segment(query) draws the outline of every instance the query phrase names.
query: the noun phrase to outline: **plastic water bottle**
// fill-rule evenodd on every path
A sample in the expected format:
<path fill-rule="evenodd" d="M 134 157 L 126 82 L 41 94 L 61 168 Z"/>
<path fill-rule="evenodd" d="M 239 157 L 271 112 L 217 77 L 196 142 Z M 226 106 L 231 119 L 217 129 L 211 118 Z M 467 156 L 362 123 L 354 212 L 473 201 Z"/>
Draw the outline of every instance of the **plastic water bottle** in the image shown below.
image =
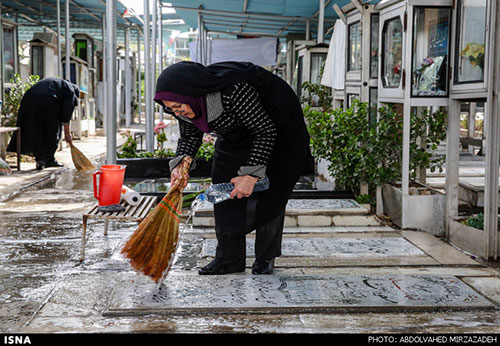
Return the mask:
<path fill-rule="evenodd" d="M 198 195 L 196 199 L 203 201 L 207 201 L 214 204 L 230 199 L 230 194 L 234 188 L 234 184 L 230 183 L 221 183 L 217 184 L 213 184 L 205 190 L 203 194 Z M 253 192 L 257 192 L 267 190 L 269 187 L 269 181 L 267 177 L 257 181 L 254 187 Z"/>

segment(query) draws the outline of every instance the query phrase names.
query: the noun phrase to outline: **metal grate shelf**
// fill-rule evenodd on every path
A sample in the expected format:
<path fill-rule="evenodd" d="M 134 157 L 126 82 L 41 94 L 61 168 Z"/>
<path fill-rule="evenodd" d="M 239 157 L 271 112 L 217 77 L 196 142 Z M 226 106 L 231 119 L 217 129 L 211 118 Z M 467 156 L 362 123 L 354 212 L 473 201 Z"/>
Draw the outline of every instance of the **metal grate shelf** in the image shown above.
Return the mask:
<path fill-rule="evenodd" d="M 156 206 L 157 197 L 153 196 L 141 196 L 141 199 L 137 205 L 131 206 L 122 200 L 119 204 L 125 207 L 125 210 L 118 212 L 105 212 L 97 210 L 99 206 L 97 202 L 88 212 L 86 212 L 83 216 L 82 238 L 80 262 L 84 261 L 85 253 L 87 223 L 90 218 L 102 219 L 105 221 L 104 230 L 104 235 L 107 235 L 108 224 L 109 220 L 132 221 L 141 222 L 147 215 L 150 210 Z"/>

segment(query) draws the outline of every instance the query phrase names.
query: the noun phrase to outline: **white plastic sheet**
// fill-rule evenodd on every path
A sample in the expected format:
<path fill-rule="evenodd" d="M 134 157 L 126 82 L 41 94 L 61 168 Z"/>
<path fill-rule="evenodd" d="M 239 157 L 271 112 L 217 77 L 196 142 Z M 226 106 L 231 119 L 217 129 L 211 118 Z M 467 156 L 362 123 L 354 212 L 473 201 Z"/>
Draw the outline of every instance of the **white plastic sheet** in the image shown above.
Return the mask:
<path fill-rule="evenodd" d="M 250 62 L 260 66 L 273 66 L 277 64 L 278 39 L 274 38 L 256 38 L 254 39 L 238 39 L 216 40 L 208 40 L 207 55 L 207 64 L 217 63 L 223 61 L 239 61 Z M 196 41 L 189 43 L 190 55 L 192 61 L 200 62 L 201 59 L 197 53 L 198 47 Z"/>
<path fill-rule="evenodd" d="M 346 44 L 346 26 L 341 20 L 337 20 L 334 29 L 330 43 L 329 49 L 321 81 L 322 85 L 328 86 L 334 89 L 343 90 L 345 82 L 345 66 Z"/>

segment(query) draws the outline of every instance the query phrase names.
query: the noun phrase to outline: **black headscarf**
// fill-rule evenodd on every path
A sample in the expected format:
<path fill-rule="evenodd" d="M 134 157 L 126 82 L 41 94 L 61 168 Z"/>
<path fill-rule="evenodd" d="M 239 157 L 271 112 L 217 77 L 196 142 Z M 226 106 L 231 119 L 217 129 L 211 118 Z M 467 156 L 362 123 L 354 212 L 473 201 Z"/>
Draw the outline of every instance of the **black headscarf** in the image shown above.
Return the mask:
<path fill-rule="evenodd" d="M 76 97 L 79 98 L 80 96 L 80 91 L 79 87 L 75 84 L 71 83 L 71 87 L 72 86 Z"/>
<path fill-rule="evenodd" d="M 230 61 L 217 63 L 206 66 L 195 62 L 187 61 L 183 61 L 172 65 L 163 70 L 157 81 L 156 88 L 156 92 L 166 91 L 189 96 L 200 96 L 226 88 L 239 82 L 254 78 L 262 74 L 265 70 L 260 67 L 248 62 L 234 62 Z"/>

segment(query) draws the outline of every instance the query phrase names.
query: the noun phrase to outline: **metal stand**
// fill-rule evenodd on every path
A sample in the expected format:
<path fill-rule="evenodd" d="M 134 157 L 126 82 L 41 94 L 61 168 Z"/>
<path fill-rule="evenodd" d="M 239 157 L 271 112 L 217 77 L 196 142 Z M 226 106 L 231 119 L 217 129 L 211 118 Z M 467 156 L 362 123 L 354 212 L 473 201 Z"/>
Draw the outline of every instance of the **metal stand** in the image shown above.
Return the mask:
<path fill-rule="evenodd" d="M 91 218 L 104 219 L 105 222 L 104 227 L 104 235 L 107 235 L 109 220 L 130 221 L 134 221 L 141 222 L 146 216 L 150 210 L 152 208 L 156 206 L 157 197 L 153 196 L 142 196 L 142 197 L 138 205 L 134 206 L 128 205 L 124 200 L 120 204 L 127 208 L 123 211 L 119 212 L 104 212 L 98 211 L 98 204 L 94 205 L 87 213 L 83 214 L 83 220 L 82 237 L 80 262 L 83 262 L 85 255 L 87 221 Z"/>

